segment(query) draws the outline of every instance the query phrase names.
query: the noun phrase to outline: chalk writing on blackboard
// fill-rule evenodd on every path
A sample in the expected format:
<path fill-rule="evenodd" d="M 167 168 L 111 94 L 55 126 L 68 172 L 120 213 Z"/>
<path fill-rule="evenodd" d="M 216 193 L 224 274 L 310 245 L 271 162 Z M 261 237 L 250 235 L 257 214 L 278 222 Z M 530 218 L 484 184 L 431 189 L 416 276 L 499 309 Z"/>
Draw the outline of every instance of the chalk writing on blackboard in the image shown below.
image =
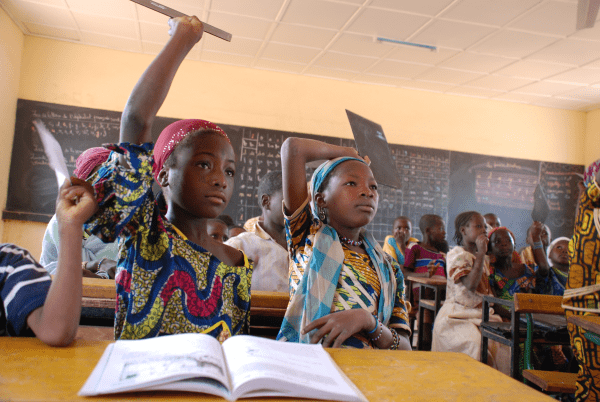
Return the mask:
<path fill-rule="evenodd" d="M 531 209 L 533 206 L 533 195 L 538 182 L 538 171 L 515 163 L 490 161 L 483 164 L 477 165 L 471 168 L 475 175 L 475 193 L 477 202 L 485 205 L 509 207 L 523 209 Z"/>

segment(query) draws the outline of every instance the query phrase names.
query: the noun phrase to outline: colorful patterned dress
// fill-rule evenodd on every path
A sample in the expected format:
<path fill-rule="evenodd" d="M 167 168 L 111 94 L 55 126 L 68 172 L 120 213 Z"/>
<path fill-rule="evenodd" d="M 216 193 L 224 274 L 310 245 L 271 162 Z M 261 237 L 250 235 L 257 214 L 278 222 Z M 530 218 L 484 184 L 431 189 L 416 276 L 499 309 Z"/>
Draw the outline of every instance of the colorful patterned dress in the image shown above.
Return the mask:
<path fill-rule="evenodd" d="M 372 262 L 367 254 L 357 253 L 343 246 L 344 260 L 338 283 L 331 308 L 331 312 L 340 311 L 357 308 L 364 308 L 376 316 L 378 309 L 378 303 L 381 289 L 381 285 Z M 290 217 L 286 216 L 286 234 L 290 256 L 290 300 L 291 300 L 299 284 L 313 250 L 314 237 L 322 224 L 319 220 L 312 216 L 311 209 L 308 200 Z M 407 310 L 404 299 L 404 280 L 399 266 L 394 261 L 393 265 L 397 281 L 392 315 L 387 327 L 394 329 L 401 329 L 410 333 Z M 374 348 L 373 342 L 359 333 L 349 338 L 343 343 L 343 347 L 366 348 Z"/>
<path fill-rule="evenodd" d="M 586 191 L 581 195 L 578 214 L 576 218 L 574 235 L 569 244 L 569 254 L 570 268 L 563 301 L 566 312 L 567 318 L 572 315 L 586 315 L 597 316 L 600 312 L 599 308 L 600 296 L 600 239 L 598 218 L 600 214 L 600 189 L 594 179 L 587 187 Z M 583 336 L 587 332 L 579 326 L 569 323 L 568 327 L 574 354 L 579 364 L 577 387 L 575 395 L 577 401 L 600 401 L 600 356 L 598 346 Z"/>
<path fill-rule="evenodd" d="M 491 273 L 489 279 L 491 287 L 496 297 L 506 300 L 513 301 L 515 293 L 532 293 L 545 294 L 548 287 L 548 279 L 544 278 L 538 278 L 537 273 L 538 269 L 537 265 L 531 265 L 525 264 L 524 274 L 517 278 L 508 278 L 501 272 L 495 269 L 493 265 L 490 265 L 490 269 Z"/>
<path fill-rule="evenodd" d="M 189 240 L 175 227 L 161 215 L 152 192 L 153 177 L 152 172 L 153 159 L 152 144 L 137 145 L 121 144 L 107 147 L 126 156 L 131 169 L 117 164 L 117 159 L 113 158 L 101 167 L 98 178 L 93 183 L 100 209 L 85 226 L 89 231 L 109 243 L 120 237 L 120 251 L 117 266 L 116 284 L 117 296 L 115 323 L 115 339 L 138 339 L 177 333 L 207 333 L 222 341 L 233 335 L 247 333 L 249 325 L 250 293 L 252 266 L 246 257 L 244 266 L 233 267 L 226 265 L 206 250 Z"/>

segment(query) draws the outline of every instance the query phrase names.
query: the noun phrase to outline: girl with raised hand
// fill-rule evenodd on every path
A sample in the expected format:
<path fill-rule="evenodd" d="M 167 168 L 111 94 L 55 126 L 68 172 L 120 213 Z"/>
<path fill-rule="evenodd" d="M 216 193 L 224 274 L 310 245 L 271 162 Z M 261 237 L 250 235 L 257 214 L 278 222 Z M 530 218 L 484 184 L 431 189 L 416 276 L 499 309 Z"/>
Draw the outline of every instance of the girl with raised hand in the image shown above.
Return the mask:
<path fill-rule="evenodd" d="M 234 151 L 224 131 L 209 121 L 191 119 L 177 121 L 163 130 L 154 146 L 149 141 L 153 121 L 166 96 L 177 69 L 186 55 L 201 38 L 203 31 L 202 23 L 195 17 L 182 17 L 169 21 L 171 38 L 137 83 L 123 112 L 120 137 L 121 144 L 108 146 L 120 156 L 109 160 L 99 171 L 99 177 L 94 183 L 100 210 L 87 225 L 90 231 L 108 242 L 120 236 L 120 253 L 116 278 L 117 298 L 115 325 L 115 339 L 135 339 L 187 332 L 207 333 L 222 341 L 233 335 L 248 332 L 252 266 L 242 252 L 218 242 L 207 234 L 207 221 L 216 217 L 224 210 L 233 192 L 235 169 Z M 162 215 L 151 190 L 154 180 L 161 186 L 168 206 L 166 215 Z"/>
<path fill-rule="evenodd" d="M 355 149 L 332 145 L 308 139 L 290 138 L 284 142 L 281 151 L 283 174 L 283 194 L 287 241 L 291 260 L 290 301 L 278 338 L 282 340 L 307 343 L 322 343 L 327 347 L 385 348 L 410 350 L 408 317 L 404 299 L 404 279 L 398 264 L 382 250 L 377 241 L 364 228 L 376 215 L 378 203 L 377 183 L 366 161 L 359 157 Z M 304 175 L 306 162 L 329 159 L 314 172 L 311 182 L 311 197 L 308 193 Z"/>

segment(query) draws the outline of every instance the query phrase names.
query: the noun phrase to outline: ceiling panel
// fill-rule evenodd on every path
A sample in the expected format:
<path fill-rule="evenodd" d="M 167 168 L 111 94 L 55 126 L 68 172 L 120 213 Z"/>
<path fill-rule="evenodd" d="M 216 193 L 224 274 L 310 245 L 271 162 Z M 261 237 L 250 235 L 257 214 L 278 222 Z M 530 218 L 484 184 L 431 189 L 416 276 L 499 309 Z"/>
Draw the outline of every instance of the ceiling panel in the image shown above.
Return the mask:
<path fill-rule="evenodd" d="M 186 58 L 192 60 L 348 81 L 437 92 L 577 110 L 591 110 L 600 106 L 600 26 L 575 32 L 577 0 L 254 0 L 158 0 L 162 4 L 203 20 L 233 34 L 230 44 L 207 34 Z M 126 0 L 0 0 L 0 5 L 26 34 L 126 51 L 157 54 L 168 40 L 168 17 Z M 376 36 L 435 46 L 436 52 L 408 45 L 375 41 Z"/>

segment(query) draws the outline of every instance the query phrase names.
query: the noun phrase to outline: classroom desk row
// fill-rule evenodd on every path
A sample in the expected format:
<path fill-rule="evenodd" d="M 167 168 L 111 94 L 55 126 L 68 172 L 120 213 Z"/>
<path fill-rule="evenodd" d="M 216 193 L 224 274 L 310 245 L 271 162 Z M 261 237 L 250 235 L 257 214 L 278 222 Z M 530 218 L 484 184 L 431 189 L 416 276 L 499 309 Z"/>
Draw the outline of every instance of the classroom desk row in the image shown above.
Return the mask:
<path fill-rule="evenodd" d="M 549 397 L 463 354 L 432 352 L 410 352 L 381 350 L 327 349 L 329 353 L 341 369 L 371 402 L 428 400 L 461 402 L 486 401 L 553 401 Z M 200 394 L 177 392 L 151 392 L 109 395 L 98 397 L 79 397 L 77 393 L 92 371 L 110 341 L 93 341 L 78 339 L 71 346 L 63 348 L 52 348 L 33 338 L 15 338 L 5 337 L 0 339 L 0 359 L 3 363 L 0 367 L 0 400 L 15 401 L 89 401 L 93 400 L 146 401 L 182 401 L 187 400 L 224 401 L 220 398 Z M 274 398 L 264 399 L 257 398 L 252 400 L 275 402 L 279 400 Z M 287 402 L 291 399 L 280 399 Z"/>

